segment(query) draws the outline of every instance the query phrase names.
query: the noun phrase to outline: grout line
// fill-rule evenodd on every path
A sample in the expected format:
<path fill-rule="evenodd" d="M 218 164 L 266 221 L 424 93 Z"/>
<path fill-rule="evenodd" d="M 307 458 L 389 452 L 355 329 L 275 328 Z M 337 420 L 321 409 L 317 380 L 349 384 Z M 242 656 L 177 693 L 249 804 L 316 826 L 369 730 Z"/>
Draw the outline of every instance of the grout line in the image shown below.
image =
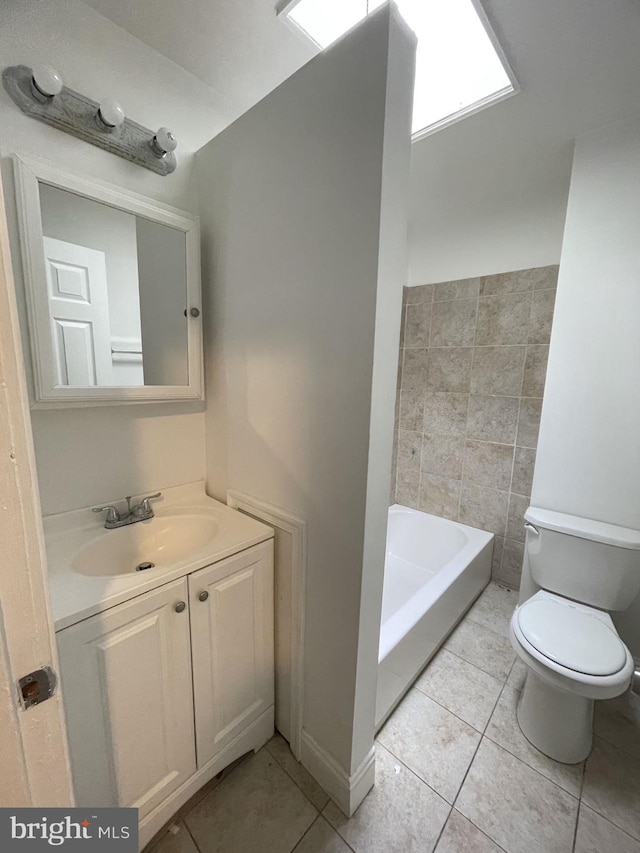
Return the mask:
<path fill-rule="evenodd" d="M 268 754 L 273 758 L 276 763 L 285 774 L 295 785 L 316 810 L 321 815 L 322 810 L 317 807 L 308 794 L 304 791 L 299 783 L 274 753 L 267 749 Z M 315 784 L 327 797 L 329 802 L 331 799 L 327 793 L 312 776 L 308 774 Z M 291 758 L 307 773 L 306 768 L 291 754 Z M 289 749 L 289 745 L 287 743 L 287 749 Z M 266 749 L 266 743 L 264 748 Z"/>
<path fill-rule="evenodd" d="M 186 820 L 186 816 L 181 820 L 198 853 L 201 853 L 200 848 L 196 841 L 196 840 L 187 824 Z"/>

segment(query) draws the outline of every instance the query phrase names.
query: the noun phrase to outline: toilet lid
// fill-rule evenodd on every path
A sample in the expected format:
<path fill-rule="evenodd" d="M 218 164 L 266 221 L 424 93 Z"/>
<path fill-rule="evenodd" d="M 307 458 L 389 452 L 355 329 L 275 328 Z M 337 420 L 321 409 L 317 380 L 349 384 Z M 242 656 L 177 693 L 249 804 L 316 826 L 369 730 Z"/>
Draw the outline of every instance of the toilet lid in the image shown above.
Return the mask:
<path fill-rule="evenodd" d="M 544 599 L 528 601 L 518 609 L 518 625 L 525 639 L 544 656 L 569 669 L 583 674 L 600 676 L 611 675 L 621 670 L 626 662 L 625 647 L 616 632 L 596 616 L 563 602 Z"/>

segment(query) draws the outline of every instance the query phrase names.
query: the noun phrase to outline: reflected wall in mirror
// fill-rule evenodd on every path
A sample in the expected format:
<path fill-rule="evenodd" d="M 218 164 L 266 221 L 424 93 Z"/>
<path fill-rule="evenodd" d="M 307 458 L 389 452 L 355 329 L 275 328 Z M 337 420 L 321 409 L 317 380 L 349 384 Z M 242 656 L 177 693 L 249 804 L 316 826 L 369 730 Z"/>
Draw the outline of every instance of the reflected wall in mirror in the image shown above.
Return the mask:
<path fill-rule="evenodd" d="M 15 158 L 30 336 L 33 355 L 36 404 L 64 400 L 78 404 L 111 400 L 119 402 L 160 399 L 201 398 L 201 347 L 198 218 L 104 184 L 64 174 L 52 167 Z"/>
<path fill-rule="evenodd" d="M 58 386 L 95 386 L 186 385 L 188 381 L 186 262 L 185 236 L 183 232 L 43 183 L 39 183 L 45 261 L 51 326 Z"/>

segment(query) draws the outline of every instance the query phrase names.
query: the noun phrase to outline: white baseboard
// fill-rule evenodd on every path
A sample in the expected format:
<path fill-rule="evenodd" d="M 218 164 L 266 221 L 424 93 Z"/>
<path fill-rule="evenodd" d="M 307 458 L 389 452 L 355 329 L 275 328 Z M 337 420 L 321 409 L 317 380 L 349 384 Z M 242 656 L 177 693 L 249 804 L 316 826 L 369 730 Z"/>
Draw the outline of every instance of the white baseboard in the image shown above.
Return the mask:
<path fill-rule="evenodd" d="M 301 739 L 301 763 L 327 792 L 347 817 L 351 817 L 373 786 L 375 779 L 375 750 L 373 746 L 354 774 L 350 775 L 303 729 Z"/>

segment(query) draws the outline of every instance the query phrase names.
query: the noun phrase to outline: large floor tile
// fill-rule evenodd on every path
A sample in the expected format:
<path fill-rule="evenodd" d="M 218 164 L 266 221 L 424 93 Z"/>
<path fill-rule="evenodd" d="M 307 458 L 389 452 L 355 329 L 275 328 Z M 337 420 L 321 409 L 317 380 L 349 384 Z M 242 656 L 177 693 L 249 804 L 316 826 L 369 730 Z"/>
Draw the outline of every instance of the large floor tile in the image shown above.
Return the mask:
<path fill-rule="evenodd" d="M 502 848 L 497 845 L 455 809 L 453 809 L 434 853 L 501 853 Z"/>
<path fill-rule="evenodd" d="M 601 738 L 640 759 L 640 696 L 628 690 L 624 695 L 611 700 L 595 702 L 594 727 L 595 733 Z"/>
<path fill-rule="evenodd" d="M 587 760 L 583 792 L 583 802 L 640 841 L 640 760 L 596 738 L 592 752 Z"/>
<path fill-rule="evenodd" d="M 489 719 L 502 688 L 502 682 L 443 648 L 432 661 L 416 683 L 417 688 L 479 731 L 483 731 Z"/>
<path fill-rule="evenodd" d="M 412 689 L 407 695 L 378 735 L 379 742 L 413 771 L 448 802 L 453 802 L 472 759 L 480 739 L 480 733 L 416 689 Z"/>
<path fill-rule="evenodd" d="M 357 853 L 431 853 L 449 814 L 450 806 L 378 743 L 376 750 L 376 784 L 351 819 L 347 819 L 332 801 L 326 807 L 323 814 L 340 834 Z"/>
<path fill-rule="evenodd" d="M 562 764 L 547 757 L 533 746 L 521 732 L 516 716 L 516 705 L 521 693 L 506 685 L 486 730 L 486 736 L 575 796 L 579 798 L 583 772 L 583 764 L 573 765 Z"/>
<path fill-rule="evenodd" d="M 265 749 L 242 763 L 186 816 L 185 821 L 201 853 L 290 853 L 316 818 L 318 812 L 271 755 Z"/>
<path fill-rule="evenodd" d="M 515 656 L 508 639 L 476 622 L 465 619 L 448 638 L 444 645 L 446 649 L 498 679 L 505 680 L 511 668 Z"/>
<path fill-rule="evenodd" d="M 518 594 L 514 591 L 491 582 L 483 592 L 467 614 L 467 618 L 508 638 L 509 622 L 518 601 Z"/>
<path fill-rule="evenodd" d="M 329 796 L 318 784 L 306 770 L 295 758 L 291 752 L 287 742 L 277 733 L 266 745 L 266 748 L 275 759 L 319 811 L 323 809 L 329 800 Z"/>
<path fill-rule="evenodd" d="M 184 823 L 181 822 L 170 829 L 161 840 L 151 849 L 150 853 L 199 853 Z"/>
<path fill-rule="evenodd" d="M 295 848 L 295 853 L 350 853 L 351 849 L 339 835 L 322 816 L 319 816 L 311 827 L 299 843 Z"/>
<path fill-rule="evenodd" d="M 582 803 L 580 809 L 575 846 L 575 853 L 640 853 L 640 843 Z"/>
<path fill-rule="evenodd" d="M 460 812 L 509 853 L 571 853 L 578 807 L 578 800 L 497 745 L 485 738 L 480 746 L 455 805 Z"/>

